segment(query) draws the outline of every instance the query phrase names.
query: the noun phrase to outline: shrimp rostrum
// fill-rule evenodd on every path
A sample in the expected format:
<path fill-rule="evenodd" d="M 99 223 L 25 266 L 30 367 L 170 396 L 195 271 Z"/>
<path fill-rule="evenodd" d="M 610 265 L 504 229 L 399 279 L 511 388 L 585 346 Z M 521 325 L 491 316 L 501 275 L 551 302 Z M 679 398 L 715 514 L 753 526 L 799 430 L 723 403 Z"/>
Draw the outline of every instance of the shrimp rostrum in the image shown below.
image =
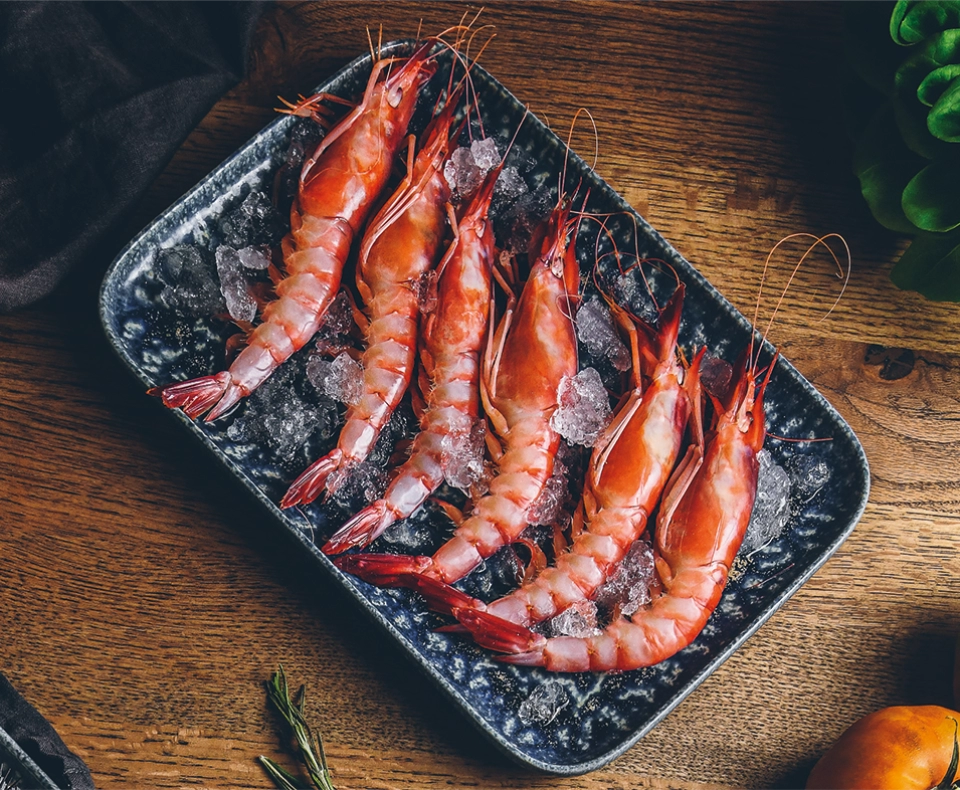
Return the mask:
<path fill-rule="evenodd" d="M 744 355 L 734 387 L 725 401 L 715 400 L 714 426 L 706 436 L 697 435 L 694 446 L 699 449 L 672 477 L 663 498 L 655 532 L 655 566 L 658 591 L 650 604 L 628 617 L 619 616 L 597 636 L 547 638 L 525 627 L 481 611 L 462 609 L 453 612 L 480 645 L 506 654 L 500 659 L 509 663 L 543 666 L 550 670 L 565 672 L 626 670 L 655 665 L 686 647 L 698 636 L 720 600 L 732 564 L 748 526 L 756 494 L 759 469 L 758 455 L 766 437 L 763 397 L 776 361 L 771 362 L 761 381 L 750 355 Z M 690 422 L 698 432 L 701 420 L 695 416 Z"/>

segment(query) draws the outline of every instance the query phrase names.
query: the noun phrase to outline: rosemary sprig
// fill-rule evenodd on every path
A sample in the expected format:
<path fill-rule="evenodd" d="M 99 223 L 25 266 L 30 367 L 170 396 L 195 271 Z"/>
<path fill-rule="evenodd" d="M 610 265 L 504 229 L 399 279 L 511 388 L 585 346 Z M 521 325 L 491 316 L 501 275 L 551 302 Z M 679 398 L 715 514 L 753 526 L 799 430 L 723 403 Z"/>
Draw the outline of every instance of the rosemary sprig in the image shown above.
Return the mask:
<path fill-rule="evenodd" d="M 335 790 L 329 771 L 321 738 L 307 723 L 304 715 L 305 697 L 305 686 L 301 685 L 295 698 L 291 698 L 284 669 L 281 664 L 267 684 L 268 698 L 290 727 L 298 748 L 300 758 L 306 768 L 313 785 L 317 790 Z M 274 761 L 262 755 L 258 758 L 268 774 L 280 790 L 306 790 L 298 784 L 298 779 Z"/>

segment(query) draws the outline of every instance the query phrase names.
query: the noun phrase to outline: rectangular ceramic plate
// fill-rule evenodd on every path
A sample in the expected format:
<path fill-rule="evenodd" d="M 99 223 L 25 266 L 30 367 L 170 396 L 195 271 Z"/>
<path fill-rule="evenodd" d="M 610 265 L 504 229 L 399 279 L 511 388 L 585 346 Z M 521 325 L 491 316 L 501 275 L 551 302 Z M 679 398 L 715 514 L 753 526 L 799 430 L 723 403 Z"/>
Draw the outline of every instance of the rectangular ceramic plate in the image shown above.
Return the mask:
<path fill-rule="evenodd" d="M 832 437 L 832 441 L 791 443 L 768 439 L 767 446 L 777 463 L 789 469 L 818 468 L 825 478 L 814 491 L 798 486 L 791 499 L 791 518 L 783 535 L 741 562 L 742 572 L 729 583 L 720 604 L 697 641 L 676 656 L 652 668 L 614 675 L 553 676 L 539 669 L 504 665 L 463 639 L 433 631 L 443 620 L 427 611 L 415 594 L 405 590 L 381 590 L 339 572 L 316 547 L 349 515 L 337 507 L 312 505 L 301 511 L 281 511 L 276 504 L 295 476 L 336 442 L 336 410 L 309 383 L 303 373 L 309 348 L 289 360 L 265 386 L 290 392 L 270 408 L 299 410 L 311 434 L 297 451 L 279 450 L 269 437 L 269 417 L 255 394 L 232 414 L 211 424 L 191 421 L 178 411 L 169 412 L 250 490 L 268 514 L 293 535 L 324 572 L 333 575 L 382 628 L 478 727 L 513 758 L 544 771 L 567 775 L 591 771 L 614 759 L 643 737 L 771 616 L 833 553 L 852 530 L 866 504 L 869 482 L 867 463 L 858 440 L 834 409 L 786 360 L 780 359 L 767 395 L 767 422 L 772 434 L 799 438 Z M 223 367 L 223 344 L 232 329 L 208 313 L 197 313 L 164 294 L 172 273 L 161 270 L 160 249 L 187 244 L 200 247 L 206 268 L 212 266 L 213 250 L 236 231 L 237 207 L 251 189 L 270 192 L 291 140 L 309 122 L 284 115 L 269 125 L 134 239 L 111 266 L 102 287 L 101 315 L 108 338 L 144 388 L 214 372 Z M 520 125 L 511 160 L 532 190 L 555 201 L 558 176 L 567 160 L 567 187 L 590 195 L 589 210 L 615 215 L 609 226 L 619 249 L 669 263 L 688 287 L 680 340 L 688 354 L 705 342 L 712 353 L 731 361 L 749 342 L 752 327 L 711 285 L 581 160 L 570 154 L 551 131 L 524 111 L 524 107 L 496 80 L 478 67 L 473 73 L 487 134 L 497 137 L 501 152 Z M 426 506 L 410 520 L 396 525 L 373 548 L 410 553 L 430 553 L 450 532 L 450 522 Z M 353 99 L 361 94 L 372 64 L 368 55 L 346 67 L 318 89 Z M 537 690 L 551 690 L 560 704 L 554 718 L 538 720 L 523 703 Z M 421 101 L 414 127 L 421 129 L 447 74 L 443 64 Z M 585 273 L 591 269 L 597 227 L 581 230 L 581 263 Z M 510 565 L 494 557 L 470 584 L 477 590 Z M 581 367 L 596 363 L 608 379 L 613 371 L 582 351 Z M 500 228 L 510 221 L 510 201 L 500 201 Z M 409 41 L 387 46 L 387 55 L 408 52 Z"/>

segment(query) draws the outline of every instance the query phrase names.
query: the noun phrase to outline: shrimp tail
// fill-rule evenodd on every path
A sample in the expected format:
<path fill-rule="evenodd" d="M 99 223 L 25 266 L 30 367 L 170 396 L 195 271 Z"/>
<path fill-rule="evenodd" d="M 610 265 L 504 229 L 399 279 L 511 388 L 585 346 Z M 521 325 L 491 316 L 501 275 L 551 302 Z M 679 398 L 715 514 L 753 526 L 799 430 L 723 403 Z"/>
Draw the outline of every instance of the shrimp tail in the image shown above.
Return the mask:
<path fill-rule="evenodd" d="M 331 474 L 341 466 L 342 451 L 337 447 L 329 453 L 315 462 L 294 481 L 280 502 L 281 508 L 287 508 L 297 505 L 304 505 L 313 501 L 322 493 Z"/>
<path fill-rule="evenodd" d="M 208 417 L 208 421 L 223 413 L 241 398 L 238 392 L 234 397 L 227 399 L 228 389 L 231 383 L 231 375 L 227 370 L 217 374 L 205 376 L 186 381 L 150 389 L 147 394 L 161 398 L 164 405 L 170 408 L 181 408 L 191 419 L 195 419 L 217 405 L 216 413 Z M 220 405 L 226 399 L 230 402 L 226 405 Z"/>
<path fill-rule="evenodd" d="M 340 570 L 357 576 L 369 583 L 380 586 L 417 588 L 419 575 L 430 568 L 434 564 L 431 556 L 390 555 L 384 554 L 355 554 L 337 557 L 333 562 Z"/>
<path fill-rule="evenodd" d="M 363 548 L 367 546 L 383 533 L 395 520 L 385 501 L 381 499 L 370 504 L 343 525 L 327 542 L 321 549 L 324 553 L 330 555 L 339 554 L 355 547 Z"/>
<path fill-rule="evenodd" d="M 430 609 L 440 614 L 453 615 L 455 611 L 482 609 L 484 606 L 483 602 L 470 596 L 454 587 L 446 583 L 428 576 L 418 576 L 412 587 L 424 597 Z"/>
<path fill-rule="evenodd" d="M 501 653 L 510 654 L 499 658 L 514 663 L 522 663 L 526 665 L 535 665 L 542 664 L 543 651 L 546 644 L 546 638 L 526 627 L 485 612 L 471 608 L 454 610 L 453 615 L 470 631 L 473 638 L 480 646 Z M 539 654 L 540 661 L 533 661 L 528 658 Z"/>

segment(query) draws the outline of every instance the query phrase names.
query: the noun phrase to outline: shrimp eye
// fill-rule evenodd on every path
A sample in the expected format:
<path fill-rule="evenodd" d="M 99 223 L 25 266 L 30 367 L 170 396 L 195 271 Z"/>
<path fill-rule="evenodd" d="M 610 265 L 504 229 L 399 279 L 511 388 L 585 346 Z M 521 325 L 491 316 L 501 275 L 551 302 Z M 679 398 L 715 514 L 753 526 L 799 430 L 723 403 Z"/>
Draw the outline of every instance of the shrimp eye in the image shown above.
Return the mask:
<path fill-rule="evenodd" d="M 403 97 L 403 90 L 399 85 L 389 90 L 387 97 L 387 101 L 392 108 L 398 107 Z"/>

